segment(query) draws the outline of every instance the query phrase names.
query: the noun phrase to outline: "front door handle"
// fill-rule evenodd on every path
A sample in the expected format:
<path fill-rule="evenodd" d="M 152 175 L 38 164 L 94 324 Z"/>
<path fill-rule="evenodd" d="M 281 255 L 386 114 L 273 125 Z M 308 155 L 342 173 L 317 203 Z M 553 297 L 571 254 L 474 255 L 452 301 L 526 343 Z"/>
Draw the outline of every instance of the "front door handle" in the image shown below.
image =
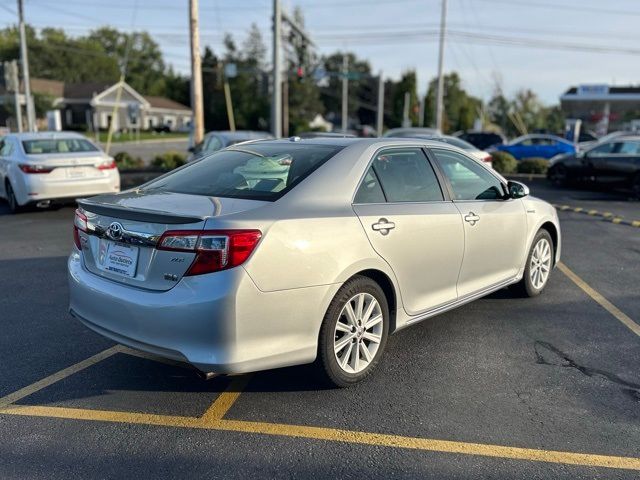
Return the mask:
<path fill-rule="evenodd" d="M 372 229 L 375 231 L 379 231 L 382 235 L 386 235 L 390 232 L 389 231 L 395 228 L 395 223 L 389 221 L 385 218 L 380 218 L 377 223 L 372 224 Z"/>
<path fill-rule="evenodd" d="M 464 220 L 470 224 L 472 226 L 474 226 L 480 219 L 480 217 L 473 212 L 469 212 L 464 218 Z"/>

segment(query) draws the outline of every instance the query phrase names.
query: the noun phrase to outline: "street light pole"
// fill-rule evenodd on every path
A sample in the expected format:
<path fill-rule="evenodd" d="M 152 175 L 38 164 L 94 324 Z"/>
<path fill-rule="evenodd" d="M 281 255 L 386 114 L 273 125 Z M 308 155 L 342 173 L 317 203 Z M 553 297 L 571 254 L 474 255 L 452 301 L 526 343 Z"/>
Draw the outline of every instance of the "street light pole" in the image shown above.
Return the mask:
<path fill-rule="evenodd" d="M 203 90 L 202 83 L 201 58 L 200 54 L 199 35 L 199 17 L 198 0 L 190 0 L 190 35 L 191 57 L 191 103 L 193 111 L 193 140 L 194 146 L 203 141 L 204 134 Z"/>
<path fill-rule="evenodd" d="M 382 136 L 384 116 L 384 85 L 383 72 L 380 70 L 378 80 L 378 98 L 377 121 L 377 134 L 379 137 Z"/>
<path fill-rule="evenodd" d="M 28 55 L 27 51 L 26 30 L 24 21 L 23 0 L 18 0 L 19 31 L 20 37 L 20 46 L 22 70 L 23 74 L 24 90 L 26 106 L 27 120 L 27 128 L 29 132 L 35 131 L 35 124 L 33 103 L 31 94 Z"/>
<path fill-rule="evenodd" d="M 281 67 L 281 41 L 282 19 L 280 0 L 273 0 L 273 41 L 272 64 L 273 64 L 272 81 L 271 129 L 274 137 L 279 138 L 282 136 L 282 90 Z"/>
<path fill-rule="evenodd" d="M 342 129 L 342 133 L 346 133 L 348 126 L 348 78 L 349 62 L 348 55 L 345 53 L 343 56 L 342 73 L 342 113 L 341 111 L 342 121 L 341 127 Z"/>
<path fill-rule="evenodd" d="M 445 39 L 446 22 L 447 0 L 442 0 L 439 47 L 438 70 L 437 92 L 436 103 L 436 128 L 442 132 L 443 108 L 443 100 L 444 94 L 443 90 L 444 86 L 443 71 L 443 63 Z"/>

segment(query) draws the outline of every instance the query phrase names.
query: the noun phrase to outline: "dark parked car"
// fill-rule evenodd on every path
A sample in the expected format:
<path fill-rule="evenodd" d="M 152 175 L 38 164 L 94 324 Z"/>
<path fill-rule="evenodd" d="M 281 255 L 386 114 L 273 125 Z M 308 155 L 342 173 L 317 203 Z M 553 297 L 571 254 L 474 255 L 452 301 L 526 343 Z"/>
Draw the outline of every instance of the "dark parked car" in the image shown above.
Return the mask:
<path fill-rule="evenodd" d="M 552 159 L 548 173 L 548 178 L 557 185 L 562 185 L 573 182 L 593 182 L 614 188 L 631 188 L 636 197 L 640 198 L 640 134 L 631 136 L 617 137 L 609 141 L 599 143 L 587 151 L 558 156 Z"/>
<path fill-rule="evenodd" d="M 485 150 L 492 146 L 504 144 L 506 142 L 506 138 L 499 134 L 494 132 L 472 131 L 468 131 L 455 135 L 459 138 L 473 145 L 480 150 Z"/>
<path fill-rule="evenodd" d="M 244 130 L 236 131 L 213 131 L 206 134 L 202 142 L 189 149 L 191 153 L 187 161 L 192 161 L 197 159 L 206 154 L 212 153 L 226 147 L 245 141 L 263 139 L 270 139 L 274 137 L 268 132 Z"/>

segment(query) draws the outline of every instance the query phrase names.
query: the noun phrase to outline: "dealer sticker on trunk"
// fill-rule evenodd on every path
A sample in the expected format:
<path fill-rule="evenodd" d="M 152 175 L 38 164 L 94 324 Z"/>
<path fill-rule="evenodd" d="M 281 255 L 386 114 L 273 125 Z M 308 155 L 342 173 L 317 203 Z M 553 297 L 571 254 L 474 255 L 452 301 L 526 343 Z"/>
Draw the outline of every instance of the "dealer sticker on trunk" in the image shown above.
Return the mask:
<path fill-rule="evenodd" d="M 114 242 L 102 239 L 100 241 L 98 260 L 97 264 L 100 269 L 122 275 L 128 277 L 135 277 L 136 271 L 139 247 Z"/>

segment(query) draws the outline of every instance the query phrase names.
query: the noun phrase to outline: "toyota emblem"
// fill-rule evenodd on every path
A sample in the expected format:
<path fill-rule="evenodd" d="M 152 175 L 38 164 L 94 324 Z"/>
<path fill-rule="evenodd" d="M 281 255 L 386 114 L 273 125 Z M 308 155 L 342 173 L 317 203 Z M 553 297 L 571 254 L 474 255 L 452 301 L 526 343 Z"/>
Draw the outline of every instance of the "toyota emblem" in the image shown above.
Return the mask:
<path fill-rule="evenodd" d="M 112 239 L 114 240 L 118 240 L 122 238 L 123 230 L 123 226 L 118 222 L 112 222 L 109 226 L 107 232 L 107 236 Z"/>

